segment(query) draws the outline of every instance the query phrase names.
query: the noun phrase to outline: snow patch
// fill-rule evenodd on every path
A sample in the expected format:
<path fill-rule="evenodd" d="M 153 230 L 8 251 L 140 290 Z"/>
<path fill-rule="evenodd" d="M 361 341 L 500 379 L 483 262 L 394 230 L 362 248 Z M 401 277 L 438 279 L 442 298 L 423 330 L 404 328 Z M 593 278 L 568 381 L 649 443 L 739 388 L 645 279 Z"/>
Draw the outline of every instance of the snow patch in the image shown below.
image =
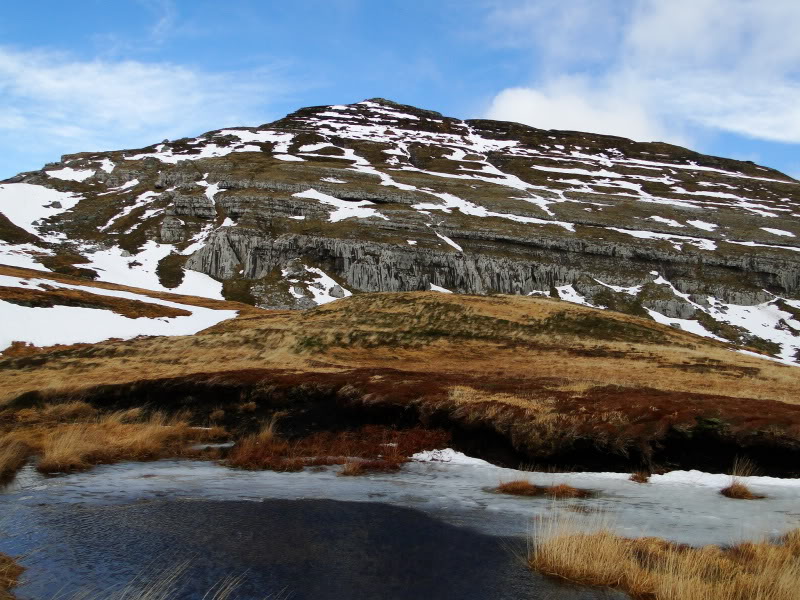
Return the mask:
<path fill-rule="evenodd" d="M 788 237 L 797 237 L 791 232 L 787 231 L 773 228 L 761 227 L 761 229 L 765 231 L 774 235 Z"/>
<path fill-rule="evenodd" d="M 91 169 L 74 169 L 70 167 L 66 167 L 61 169 L 49 171 L 45 171 L 46 174 L 51 177 L 69 181 L 75 181 L 80 182 L 84 181 L 95 174 L 95 171 Z"/>
<path fill-rule="evenodd" d="M 293 197 L 306 198 L 316 200 L 325 204 L 335 207 L 335 210 L 330 213 L 329 222 L 336 222 L 350 218 L 362 218 L 377 217 L 388 221 L 388 218 L 369 206 L 375 206 L 372 202 L 365 200 L 355 202 L 342 200 L 311 188 L 305 191 L 293 194 Z"/>
<path fill-rule="evenodd" d="M 95 343 L 111 338 L 129 339 L 141 335 L 191 335 L 225 320 L 237 317 L 238 311 L 213 309 L 181 304 L 130 292 L 67 284 L 47 279 L 28 279 L 0 275 L 0 286 L 25 287 L 46 285 L 51 287 L 82 291 L 96 295 L 116 297 L 181 309 L 190 312 L 189 316 L 151 318 L 143 317 L 132 319 L 109 310 L 78 307 L 56 306 L 50 308 L 21 306 L 0 300 L 0 320 L 5 324 L 0 333 L 0 349 L 6 348 L 14 341 L 24 341 L 39 346 L 47 346 L 56 344 Z"/>
<path fill-rule="evenodd" d="M 0 211 L 13 223 L 31 234 L 40 235 L 37 224 L 43 219 L 54 216 L 71 209 L 83 198 L 79 195 L 68 192 L 63 192 L 37 185 L 25 183 L 0 184 Z M 57 239 L 61 234 L 50 236 Z"/>
<path fill-rule="evenodd" d="M 82 253 L 90 262 L 82 266 L 98 271 L 100 281 L 108 282 L 151 290 L 198 296 L 215 299 L 225 299 L 222 295 L 222 283 L 201 272 L 185 269 L 182 283 L 176 288 L 165 288 L 159 281 L 156 270 L 159 261 L 173 252 L 175 246 L 168 244 L 159 244 L 152 240 L 145 243 L 142 249 L 136 254 L 124 256 L 125 252 L 120 247 L 102 248 L 94 251 L 85 248 Z"/>
<path fill-rule="evenodd" d="M 688 220 L 687 223 L 692 226 L 699 229 L 707 231 L 713 231 L 718 228 L 717 224 L 707 222 L 700 220 Z"/>
<path fill-rule="evenodd" d="M 411 459 L 418 462 L 438 462 L 463 465 L 486 466 L 492 467 L 491 463 L 480 459 L 471 457 L 447 447 L 446 449 L 423 451 L 412 455 Z"/>
<path fill-rule="evenodd" d="M 441 234 L 437 232 L 434 232 L 437 237 L 438 237 L 446 243 L 454 248 L 460 252 L 463 252 L 463 248 L 448 237 Z"/>
<path fill-rule="evenodd" d="M 329 303 L 344 297 L 352 296 L 352 292 L 339 285 L 336 281 L 319 268 L 302 265 L 302 267 L 307 274 L 306 278 L 311 280 L 304 284 L 306 289 L 312 296 L 313 301 L 318 305 Z M 290 270 L 285 267 L 282 271 L 283 276 L 291 285 L 290 292 L 294 298 L 301 299 L 307 297 L 301 292 L 303 283 L 299 277 L 290 277 Z"/>

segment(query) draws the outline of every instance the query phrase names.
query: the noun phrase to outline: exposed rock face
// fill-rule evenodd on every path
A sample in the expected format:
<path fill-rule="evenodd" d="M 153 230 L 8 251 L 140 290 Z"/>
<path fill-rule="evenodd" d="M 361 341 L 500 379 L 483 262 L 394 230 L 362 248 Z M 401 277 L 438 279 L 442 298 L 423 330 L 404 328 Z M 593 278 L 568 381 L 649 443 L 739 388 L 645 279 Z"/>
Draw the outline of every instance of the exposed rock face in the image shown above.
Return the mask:
<path fill-rule="evenodd" d="M 518 124 L 483 120 L 463 121 L 377 99 L 352 105 L 305 108 L 275 123 L 253 128 L 226 129 L 137 150 L 70 155 L 38 172 L 21 174 L 0 186 L 0 213 L 5 202 L 34 202 L 29 190 L 45 188 L 52 197 L 41 222 L 0 225 L 6 261 L 34 261 L 92 269 L 102 279 L 121 279 L 132 273 L 153 273 L 152 286 L 176 285 L 182 279 L 174 269 L 191 269 L 223 283 L 224 295 L 263 306 L 304 308 L 358 291 L 397 291 L 440 288 L 462 293 L 557 294 L 564 299 L 635 313 L 701 333 L 748 344 L 790 360 L 799 349 L 800 279 L 800 183 L 776 171 L 745 162 L 706 156 L 675 146 L 576 132 L 540 130 Z M 38 244 L 21 244 L 25 232 L 38 234 Z M 37 251 L 54 253 L 60 260 L 36 258 Z M 211 291 L 218 293 L 219 285 L 208 279 Z"/>

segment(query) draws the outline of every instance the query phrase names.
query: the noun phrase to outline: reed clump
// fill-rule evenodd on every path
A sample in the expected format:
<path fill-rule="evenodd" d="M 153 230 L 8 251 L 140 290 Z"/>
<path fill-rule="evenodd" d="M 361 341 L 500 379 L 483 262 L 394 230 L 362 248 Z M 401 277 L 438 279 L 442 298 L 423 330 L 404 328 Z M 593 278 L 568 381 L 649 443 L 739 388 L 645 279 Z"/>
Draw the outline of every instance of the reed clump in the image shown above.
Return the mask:
<path fill-rule="evenodd" d="M 530 567 L 538 571 L 578 583 L 619 589 L 637 599 L 666 600 L 797 600 L 800 587 L 800 529 L 794 530 L 774 541 L 750 542 L 726 548 L 712 545 L 698 548 L 650 537 L 632 539 L 619 536 L 603 523 L 583 527 L 573 518 L 557 515 L 542 524 L 531 546 L 528 558 Z"/>

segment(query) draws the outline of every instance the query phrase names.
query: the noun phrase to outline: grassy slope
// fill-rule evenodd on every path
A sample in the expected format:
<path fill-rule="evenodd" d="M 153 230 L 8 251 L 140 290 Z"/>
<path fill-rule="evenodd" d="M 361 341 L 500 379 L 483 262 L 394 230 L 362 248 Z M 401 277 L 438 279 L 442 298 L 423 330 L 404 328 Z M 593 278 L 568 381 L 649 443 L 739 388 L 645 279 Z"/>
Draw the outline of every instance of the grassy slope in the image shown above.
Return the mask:
<path fill-rule="evenodd" d="M 742 447 L 797 449 L 800 444 L 800 403 L 795 394 L 800 370 L 732 351 L 729 346 L 625 314 L 593 309 L 547 298 L 458 296 L 427 292 L 363 294 L 303 312 L 244 310 L 238 317 L 193 336 L 112 341 L 0 361 L 0 402 L 123 396 L 170 402 L 190 383 L 192 396 L 204 388 L 213 388 L 217 404 L 247 397 L 261 406 L 288 408 L 311 397 L 337 405 L 410 407 L 424 420 L 494 431 L 530 460 L 574 459 L 569 453 L 588 446 L 622 456 L 653 457 L 662 441 L 681 435 L 689 442 L 703 436 Z M 182 302 L 229 307 L 233 303 L 183 298 Z M 207 407 L 197 399 L 195 406 L 200 413 Z"/>

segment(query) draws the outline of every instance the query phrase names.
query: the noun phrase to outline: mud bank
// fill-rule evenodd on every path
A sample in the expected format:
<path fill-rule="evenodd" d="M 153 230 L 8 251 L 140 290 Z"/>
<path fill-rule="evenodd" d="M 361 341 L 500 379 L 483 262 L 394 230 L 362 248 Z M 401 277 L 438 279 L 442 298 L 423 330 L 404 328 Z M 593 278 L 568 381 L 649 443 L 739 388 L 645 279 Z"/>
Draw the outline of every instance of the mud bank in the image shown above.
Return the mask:
<path fill-rule="evenodd" d="M 302 373 L 254 370 L 156 380 L 142 380 L 134 383 L 98 386 L 81 392 L 80 398 L 104 410 L 144 407 L 170 412 L 189 412 L 199 424 L 208 424 L 208 416 L 221 409 L 225 416 L 215 422 L 238 436 L 256 431 L 273 413 L 280 412 L 279 434 L 290 439 L 321 431 L 342 431 L 373 424 L 402 428 L 420 426 L 447 429 L 457 450 L 512 469 L 531 464 L 559 471 L 629 472 L 642 469 L 654 472 L 695 469 L 708 472 L 727 472 L 737 458 L 749 458 L 763 475 L 800 478 L 800 443 L 794 438 L 757 427 L 734 431 L 716 409 L 709 408 L 708 416 L 697 416 L 681 426 L 643 422 L 623 435 L 602 424 L 591 425 L 561 441 L 559 431 L 551 432 L 552 440 L 535 447 L 516 430 L 513 415 L 494 419 L 486 416 L 476 417 L 441 401 L 420 401 L 420 387 L 404 385 L 409 375 L 386 369 L 369 369 L 343 373 Z M 11 406 L 22 408 L 54 400 L 33 391 L 16 399 Z M 797 412 L 798 407 L 777 403 L 782 410 Z M 614 396 L 625 392 L 605 388 L 602 394 Z"/>

